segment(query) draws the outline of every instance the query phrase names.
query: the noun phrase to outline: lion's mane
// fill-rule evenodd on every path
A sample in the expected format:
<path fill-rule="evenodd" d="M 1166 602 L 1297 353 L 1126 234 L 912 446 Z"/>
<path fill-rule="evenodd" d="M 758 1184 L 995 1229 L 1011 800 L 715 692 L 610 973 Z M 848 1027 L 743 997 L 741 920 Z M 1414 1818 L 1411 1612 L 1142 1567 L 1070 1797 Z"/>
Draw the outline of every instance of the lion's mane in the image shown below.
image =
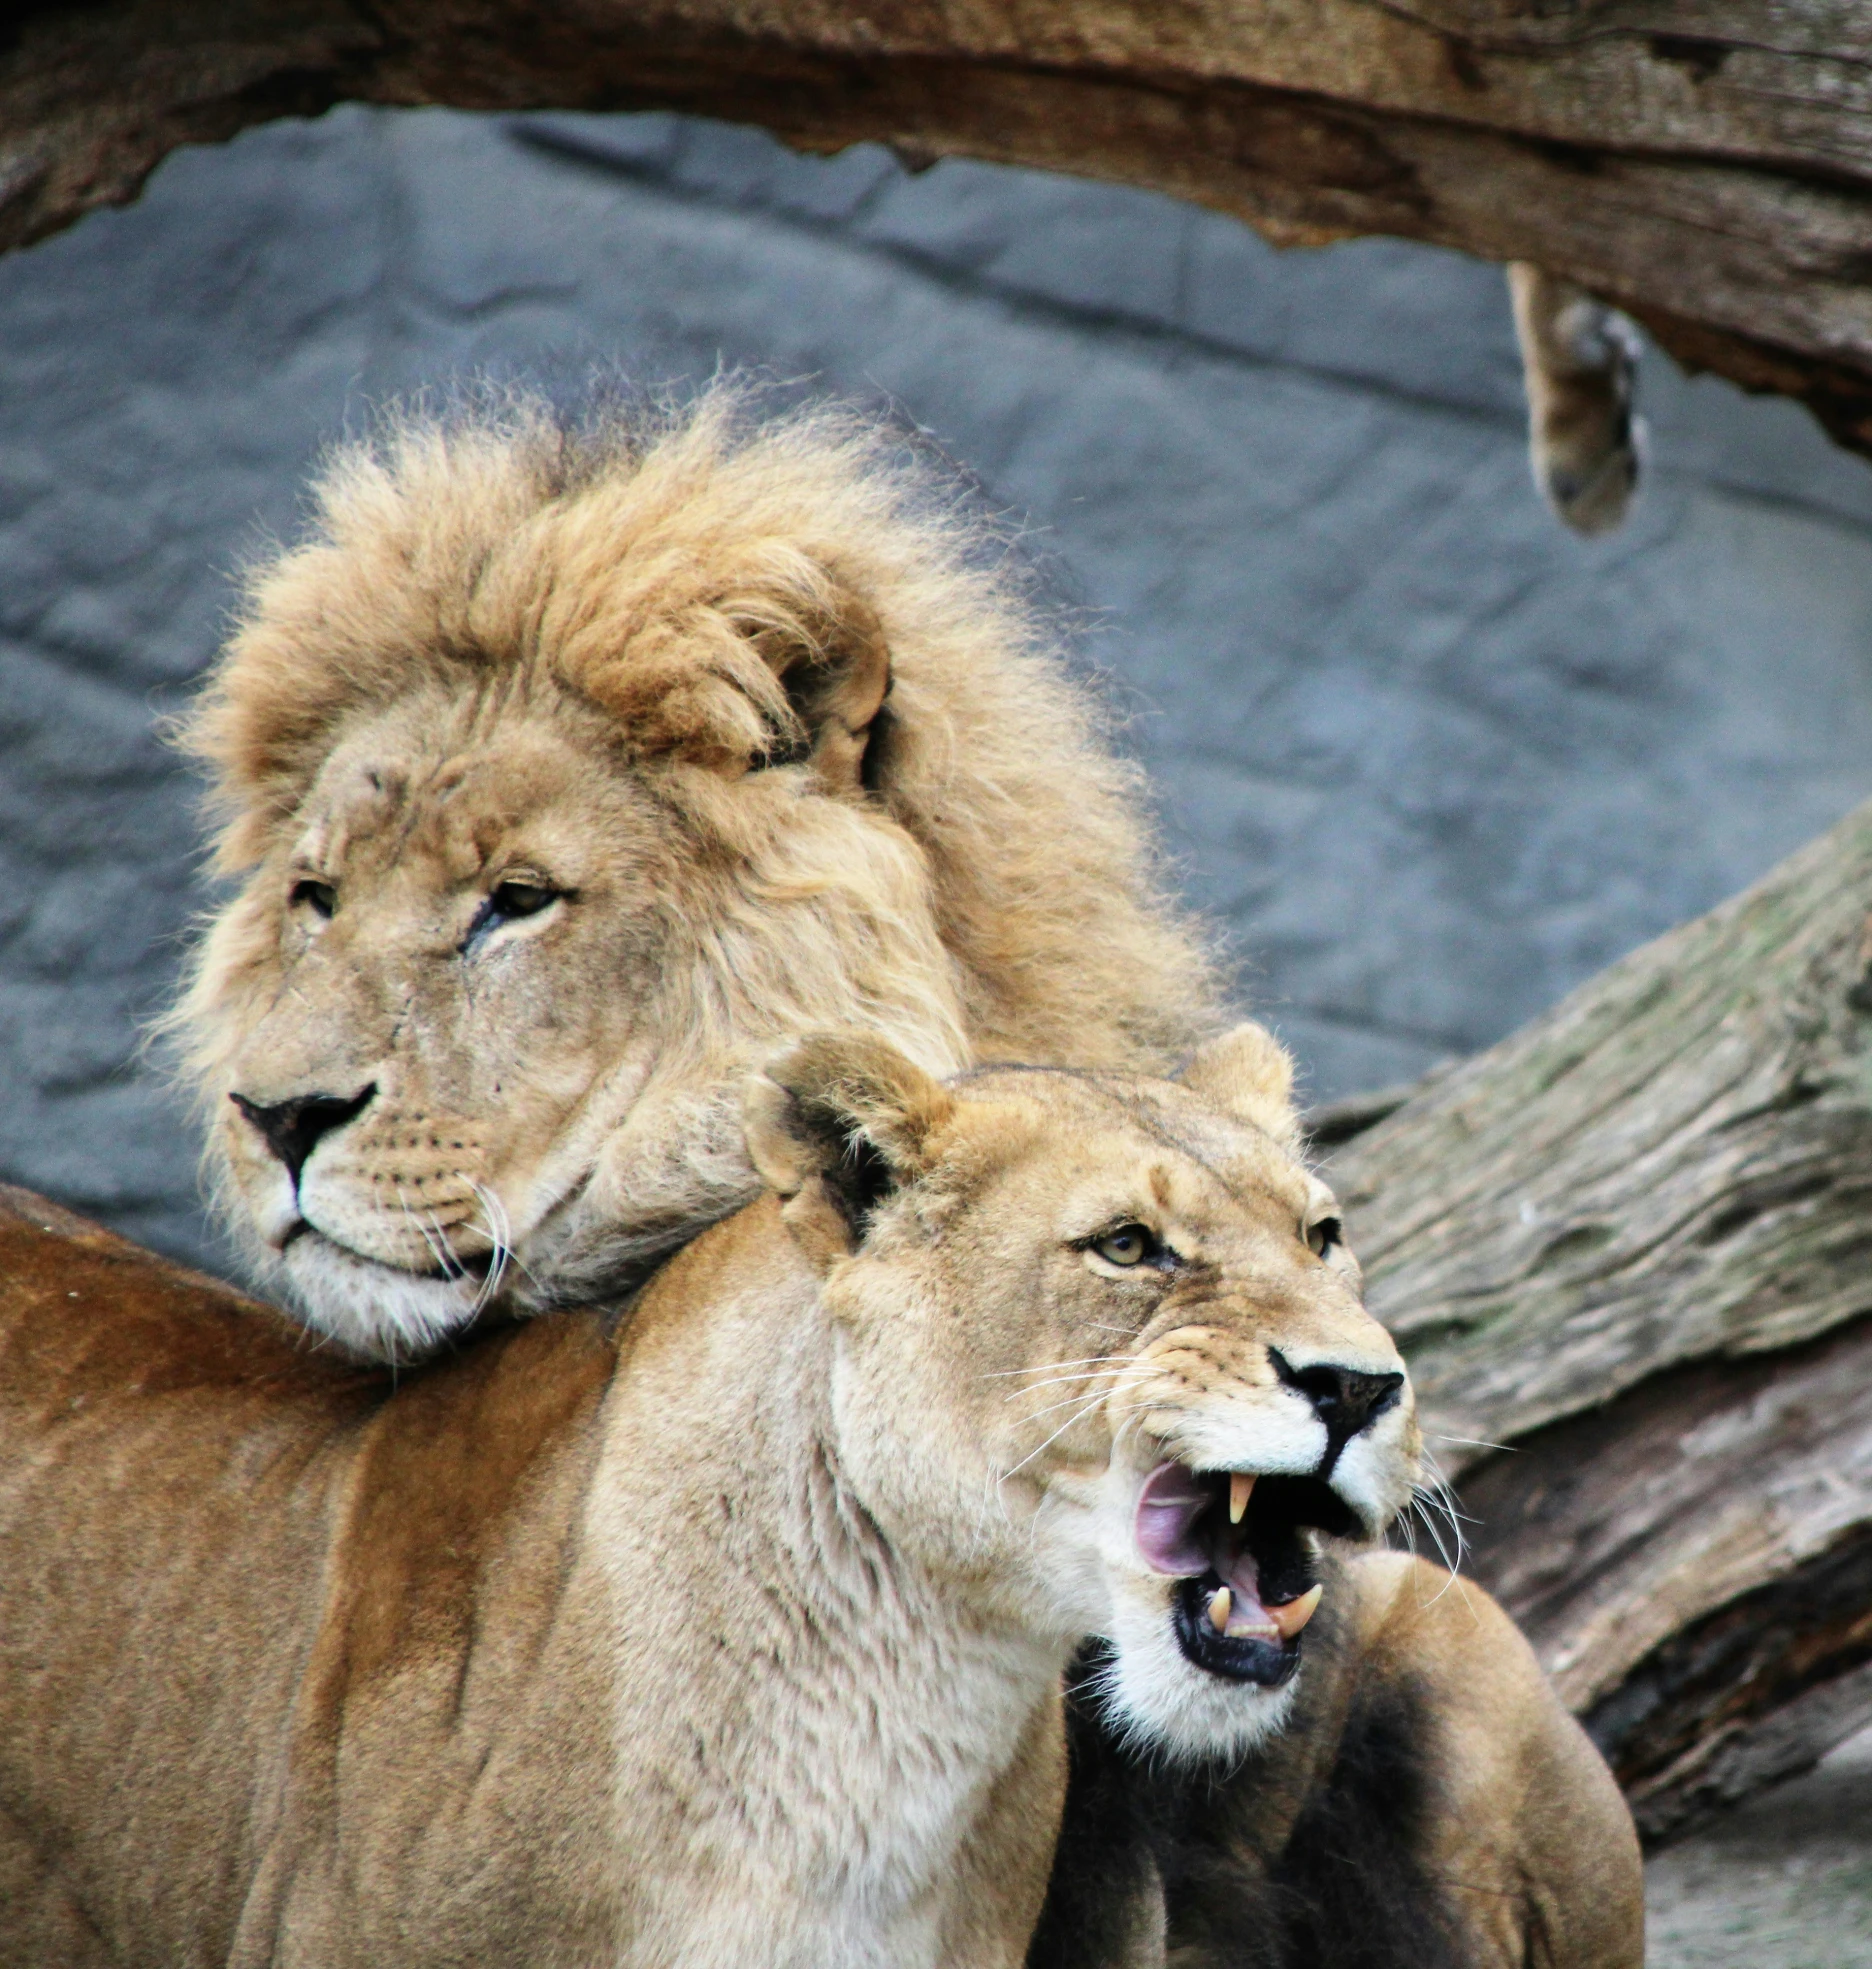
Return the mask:
<path fill-rule="evenodd" d="M 175 1019 L 188 1083 L 225 1117 L 232 1061 L 278 981 L 279 867 L 314 782 L 342 732 L 419 694 L 473 696 L 486 733 L 536 690 L 571 698 L 611 733 L 618 772 L 651 775 L 710 863 L 754 871 L 746 880 L 662 899 L 687 947 L 665 966 L 667 1048 L 690 1078 L 665 1089 L 659 1169 L 641 1166 L 605 1200 L 620 1250 L 641 1210 L 661 1245 L 747 1193 L 720 1062 L 794 1030 L 865 1020 L 938 1071 L 969 1057 L 1163 1069 L 1216 1026 L 1222 995 L 1206 940 L 1170 899 L 1136 768 L 1116 755 L 1098 694 L 1073 676 L 1004 527 L 914 437 L 838 405 L 766 415 L 757 390 L 720 383 L 686 406 L 563 412 L 535 393 L 492 391 L 442 410 L 403 411 L 330 455 L 314 485 L 306 534 L 249 571 L 236 631 L 187 722 L 183 740 L 208 770 L 216 823 L 215 870 L 241 886 L 203 941 Z M 822 659 L 842 642 L 872 637 L 888 648 L 890 694 L 870 730 L 861 796 L 776 804 L 753 790 L 812 736 L 784 652 Z"/>

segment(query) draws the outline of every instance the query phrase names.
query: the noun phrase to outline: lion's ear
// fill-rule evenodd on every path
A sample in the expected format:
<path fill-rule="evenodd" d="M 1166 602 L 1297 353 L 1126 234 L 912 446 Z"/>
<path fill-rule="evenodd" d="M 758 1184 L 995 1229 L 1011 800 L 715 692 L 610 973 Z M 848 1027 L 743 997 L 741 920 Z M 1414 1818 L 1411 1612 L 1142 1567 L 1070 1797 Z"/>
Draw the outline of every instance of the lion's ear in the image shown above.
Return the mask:
<path fill-rule="evenodd" d="M 856 1032 L 809 1037 L 793 1046 L 752 1081 L 746 1098 L 745 1131 L 751 1157 L 762 1179 L 783 1199 L 783 1217 L 807 1254 L 823 1267 L 858 1247 L 878 1207 L 899 1188 L 930 1168 L 934 1138 L 953 1111 L 953 1099 L 941 1085 L 883 1041 Z"/>
<path fill-rule="evenodd" d="M 1252 1022 L 1244 1022 L 1200 1048 L 1177 1078 L 1192 1094 L 1227 1113 L 1258 1128 L 1292 1152 L 1298 1151 L 1301 1124 L 1292 1102 L 1293 1063 L 1285 1048 L 1264 1027 Z"/>
<path fill-rule="evenodd" d="M 891 687 L 892 669 L 888 642 L 875 612 L 857 596 L 844 592 L 813 613 L 804 631 L 758 631 L 752 639 L 785 693 L 789 726 L 757 763 L 767 766 L 808 763 L 830 791 L 855 796 L 873 777 L 866 771 L 868 751 L 882 740 L 880 715 Z"/>
<path fill-rule="evenodd" d="M 874 782 L 874 750 L 883 740 L 883 707 L 891 685 L 891 654 L 882 624 L 871 606 L 819 565 L 796 556 L 782 574 L 756 566 L 741 580 L 638 625 L 621 624 L 603 608 L 559 635 L 556 661 L 563 680 L 611 715 L 632 744 L 648 754 L 677 758 L 733 778 L 764 767 L 809 764 L 827 791 L 852 798 Z"/>

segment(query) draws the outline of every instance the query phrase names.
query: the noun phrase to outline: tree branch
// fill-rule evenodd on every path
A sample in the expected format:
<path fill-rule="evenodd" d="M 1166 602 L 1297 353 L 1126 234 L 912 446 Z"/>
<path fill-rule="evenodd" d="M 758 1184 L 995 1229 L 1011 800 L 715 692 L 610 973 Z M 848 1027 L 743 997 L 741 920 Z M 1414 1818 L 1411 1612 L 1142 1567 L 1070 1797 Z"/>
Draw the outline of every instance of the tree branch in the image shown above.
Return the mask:
<path fill-rule="evenodd" d="M 1448 1073 L 1342 1150 L 1332 1166 L 1379 1313 L 1406 1346 L 1435 1449 L 1474 1515 L 1474 1567 L 1526 1629 L 1570 1704 L 1587 1718 L 1654 1835 L 1822 1751 L 1858 1717 L 1872 1716 L 1872 1674 L 1848 1701 L 1840 1681 L 1872 1661 L 1872 896 L 1872 804 L 1741 896 L 1617 964 L 1518 1035 Z"/>
<path fill-rule="evenodd" d="M 0 247 L 43 236 L 97 205 L 129 199 L 167 149 L 347 99 L 488 109 L 670 107 L 764 125 L 809 150 L 880 139 L 918 160 L 959 153 L 1151 186 L 1237 214 L 1283 245 L 1383 232 L 1543 266 L 1633 311 L 1683 361 L 1807 400 L 1840 441 L 1872 452 L 1872 25 L 1864 0 L 1621 0 L 1556 8 L 1480 0 L 1267 0 L 1249 12 L 1219 0 L 666 0 L 110 0 L 78 10 L 44 6 L 18 19 L 0 53 Z"/>

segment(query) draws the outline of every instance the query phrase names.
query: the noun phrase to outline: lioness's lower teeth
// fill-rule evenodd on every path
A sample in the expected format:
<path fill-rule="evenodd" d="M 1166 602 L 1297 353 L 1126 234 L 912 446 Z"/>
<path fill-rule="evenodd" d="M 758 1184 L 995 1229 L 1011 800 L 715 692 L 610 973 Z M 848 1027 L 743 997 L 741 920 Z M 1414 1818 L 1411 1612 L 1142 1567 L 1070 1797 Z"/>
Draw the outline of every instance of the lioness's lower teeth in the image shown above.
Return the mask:
<path fill-rule="evenodd" d="M 1212 1625 L 1218 1633 L 1226 1633 L 1232 1602 L 1231 1590 L 1225 1586 L 1218 1589 L 1209 1601 L 1207 1611 Z"/>
<path fill-rule="evenodd" d="M 1308 1624 L 1320 1604 L 1324 1588 L 1316 1583 L 1309 1591 L 1288 1603 L 1268 1609 L 1268 1617 L 1273 1622 L 1283 1639 L 1290 1639 Z"/>
<path fill-rule="evenodd" d="M 1279 1631 L 1269 1618 L 1249 1619 L 1244 1617 L 1231 1622 L 1227 1631 L 1229 1638 L 1277 1641 L 1281 1639 Z"/>

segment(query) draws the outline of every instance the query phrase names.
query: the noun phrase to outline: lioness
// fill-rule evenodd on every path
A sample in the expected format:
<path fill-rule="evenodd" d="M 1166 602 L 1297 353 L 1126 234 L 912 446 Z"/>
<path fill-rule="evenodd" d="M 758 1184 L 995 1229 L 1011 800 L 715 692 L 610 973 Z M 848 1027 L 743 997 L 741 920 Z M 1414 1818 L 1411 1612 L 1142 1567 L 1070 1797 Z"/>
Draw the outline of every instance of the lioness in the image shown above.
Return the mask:
<path fill-rule="evenodd" d="M 997 539 L 886 432 L 830 408 L 759 422 L 733 390 L 717 389 L 684 414 L 565 417 L 525 395 L 391 424 L 380 440 L 338 451 L 315 490 L 311 537 L 255 569 L 239 627 L 188 728 L 222 813 L 217 866 L 240 887 L 215 920 L 174 1023 L 207 1114 L 214 1187 L 263 1284 L 314 1326 L 377 1359 L 416 1357 L 490 1307 L 515 1313 L 618 1295 L 659 1255 L 754 1192 L 736 1115 L 743 1076 L 775 1044 L 816 1026 L 867 1026 L 938 1076 L 981 1058 L 1164 1070 L 1226 1021 L 1203 942 L 1160 892 L 1134 774 L 1112 757 L 1089 696 L 1066 676 Z"/>
<path fill-rule="evenodd" d="M 403 1381 L 295 1348 L 261 1309 L 108 1238 L 15 1207 L 0 1224 L 0 1962 L 40 1969 L 209 1964 L 858 1965 L 1018 1965 L 1042 1902 L 1065 1781 L 1059 1677 L 1085 1635 L 1112 1636 L 1106 1698 L 1140 1743 L 1238 1757 L 1279 1729 L 1318 1596 L 1317 1532 L 1372 1539 L 1409 1496 L 1419 1449 L 1408 1382 L 1319 1218 L 1321 1191 L 1268 1132 L 1284 1115 L 1284 1064 L 1251 1027 L 1200 1053 L 1183 1084 L 1000 1067 L 947 1088 L 871 1037 L 808 1040 L 755 1085 L 747 1145 L 771 1192 L 670 1260 L 622 1323 L 583 1313 L 518 1325 Z"/>

